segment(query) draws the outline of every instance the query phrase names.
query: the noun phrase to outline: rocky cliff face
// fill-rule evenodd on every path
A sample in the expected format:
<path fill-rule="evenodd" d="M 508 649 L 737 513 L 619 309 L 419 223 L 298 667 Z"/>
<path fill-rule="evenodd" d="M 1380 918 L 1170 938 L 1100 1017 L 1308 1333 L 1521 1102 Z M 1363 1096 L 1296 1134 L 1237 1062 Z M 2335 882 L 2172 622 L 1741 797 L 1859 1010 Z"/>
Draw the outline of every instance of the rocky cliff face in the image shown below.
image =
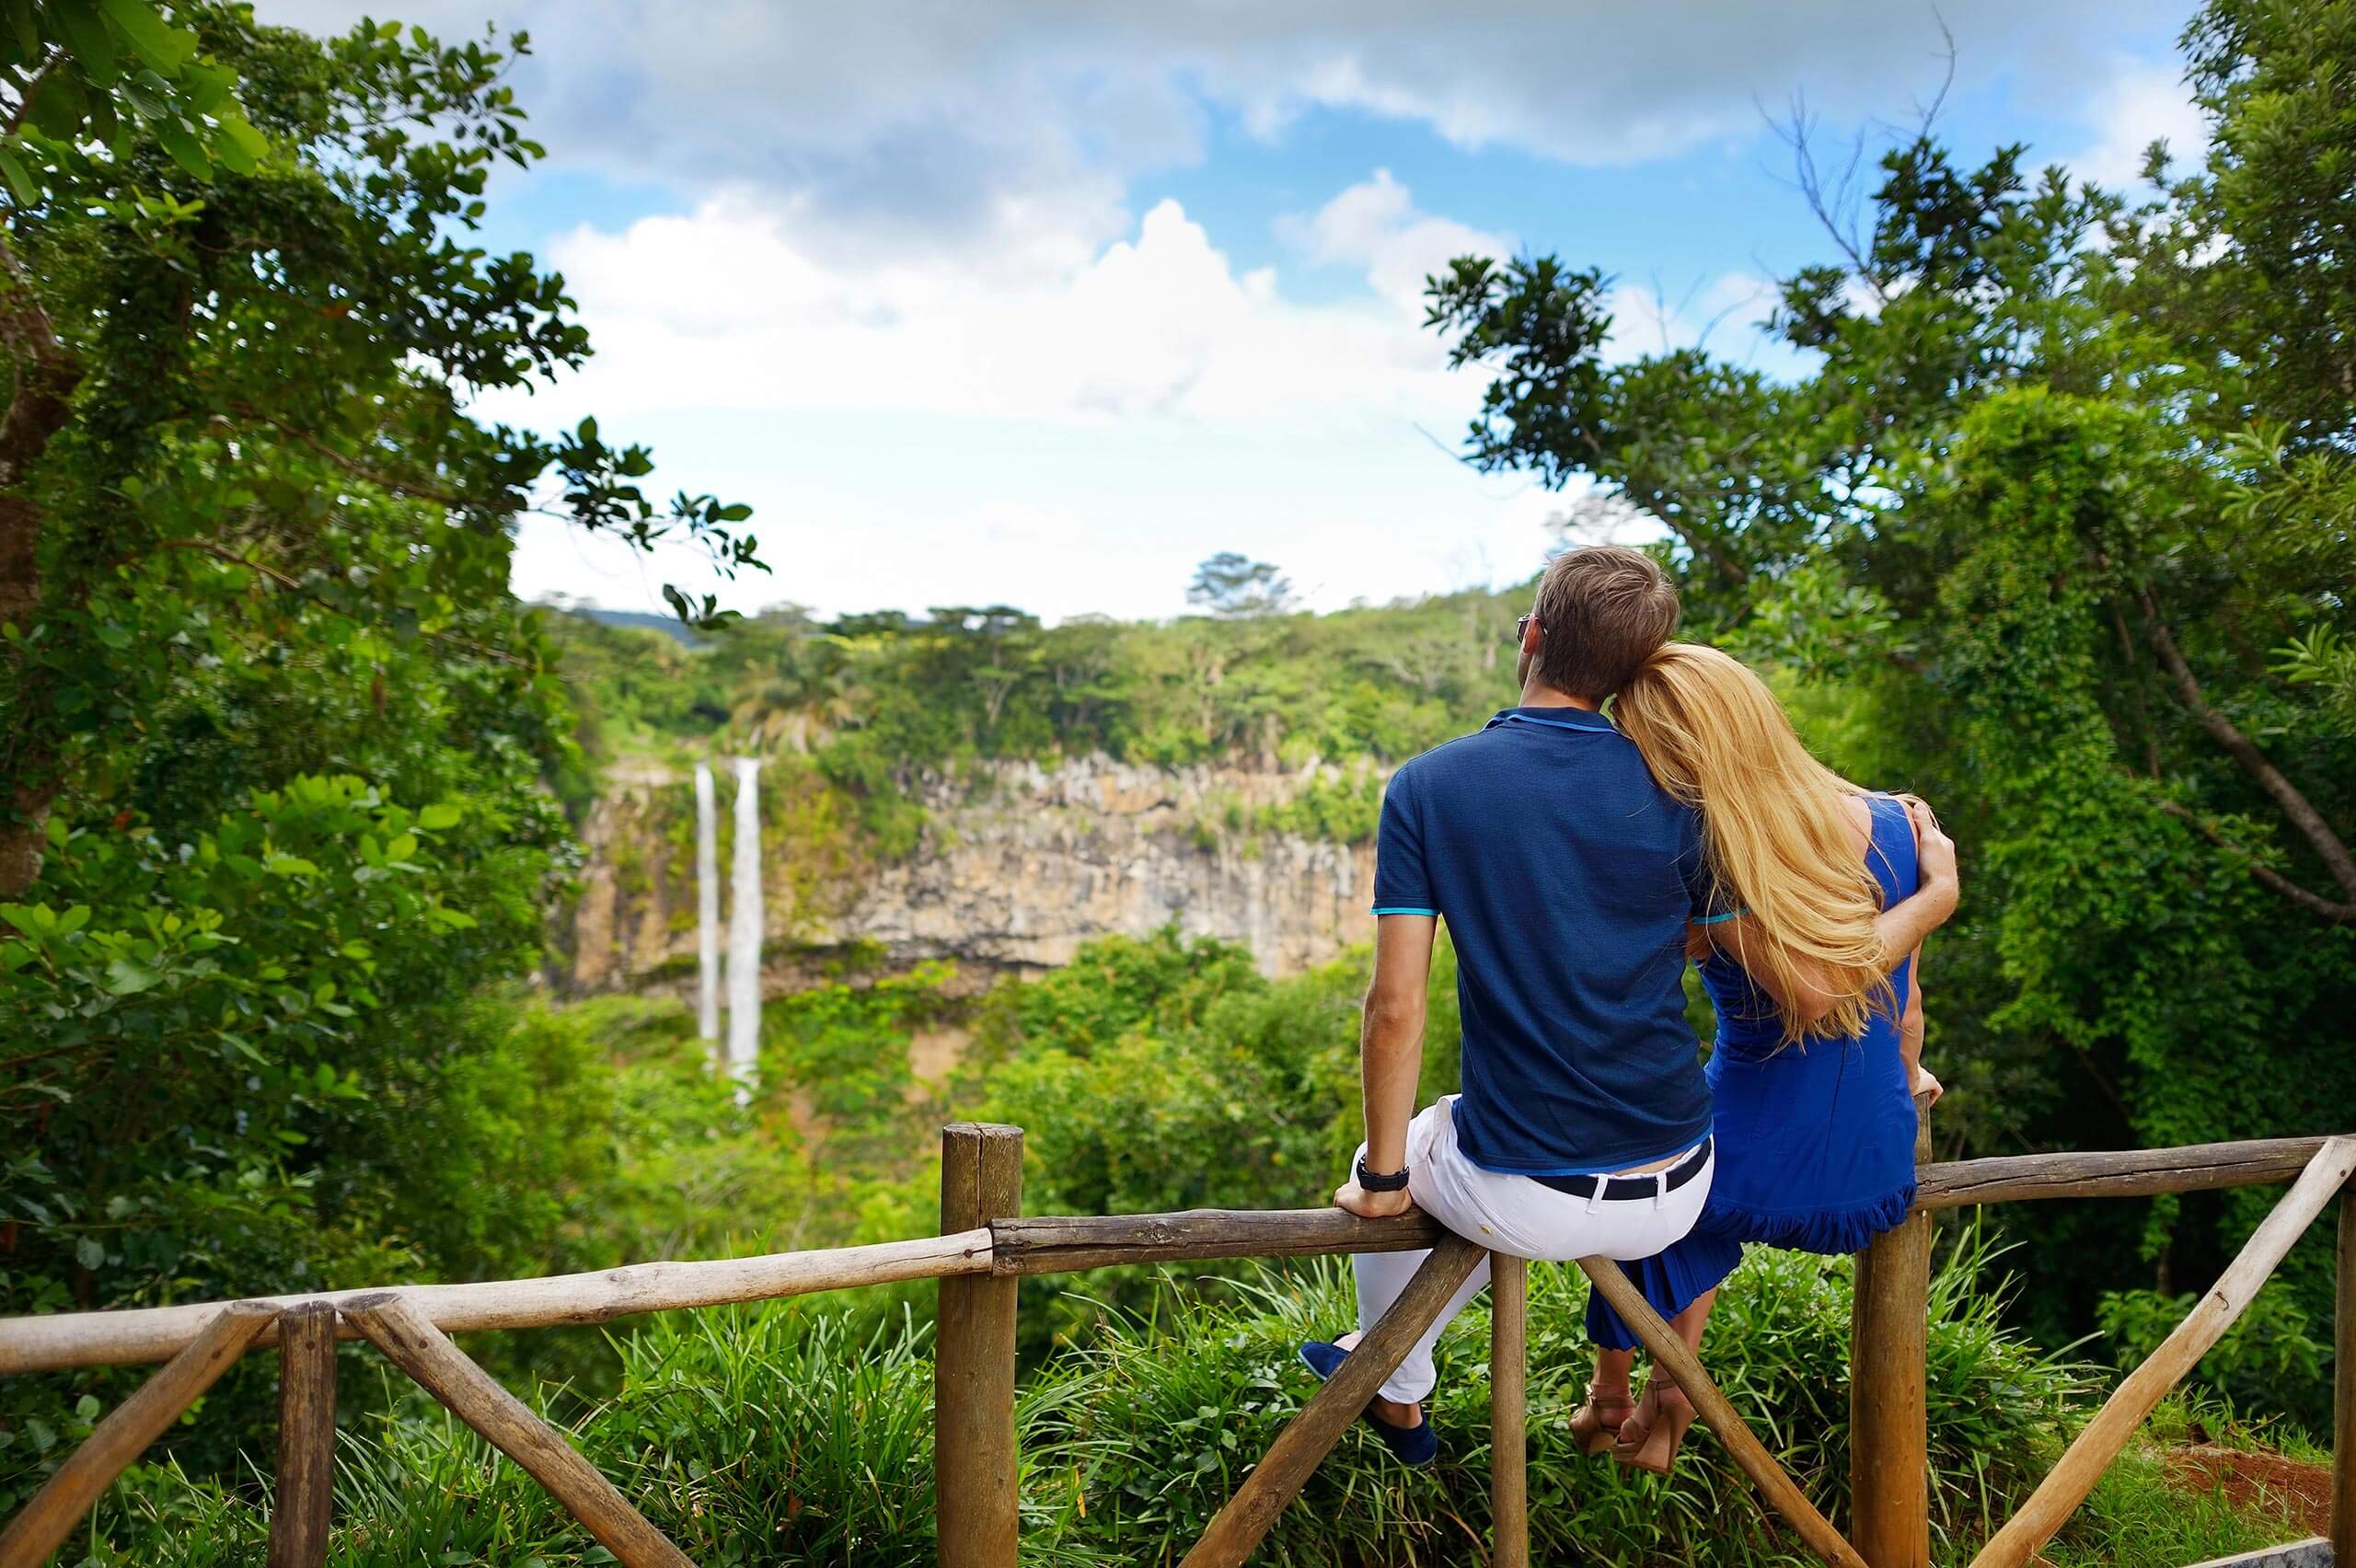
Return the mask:
<path fill-rule="evenodd" d="M 893 968 L 925 959 L 953 959 L 974 984 L 1002 971 L 1034 972 L 1069 962 L 1080 943 L 1106 934 L 1143 935 L 1164 925 L 1247 945 L 1272 976 L 1311 967 L 1371 937 L 1372 847 L 1247 829 L 1253 810 L 1279 805 L 1319 777 L 1314 767 L 1291 772 L 1221 767 L 1172 770 L 1131 766 L 1098 755 L 1048 768 L 1034 764 L 990 765 L 959 780 L 929 777 L 917 789 L 928 823 L 913 855 L 878 866 L 792 864 L 800 839 L 785 834 L 767 847 L 768 952 L 764 986 L 771 995 L 795 989 L 829 957 L 857 944 L 874 944 Z M 679 817 L 687 780 L 643 768 L 617 773 L 583 831 L 592 857 L 573 920 L 570 985 L 583 990 L 692 982 L 695 946 L 692 825 Z"/>

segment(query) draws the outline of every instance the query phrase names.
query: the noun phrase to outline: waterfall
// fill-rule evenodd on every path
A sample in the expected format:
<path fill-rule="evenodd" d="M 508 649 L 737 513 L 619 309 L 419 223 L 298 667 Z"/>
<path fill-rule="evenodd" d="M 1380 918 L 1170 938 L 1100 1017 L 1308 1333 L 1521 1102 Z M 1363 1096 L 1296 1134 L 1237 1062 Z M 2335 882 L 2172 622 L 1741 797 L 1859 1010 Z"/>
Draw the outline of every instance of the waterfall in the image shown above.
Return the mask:
<path fill-rule="evenodd" d="M 761 886 L 761 849 L 756 758 L 741 757 L 734 761 L 736 787 L 731 917 L 727 970 L 728 1001 L 727 1058 L 732 1075 L 749 1086 L 756 1071 L 761 1019 L 760 975 L 763 917 Z"/>
<path fill-rule="evenodd" d="M 714 778 L 709 764 L 697 763 L 694 775 L 697 818 L 697 859 L 699 985 L 699 1037 L 716 1043 L 721 1038 L 721 887 L 717 861 L 717 838 Z"/>

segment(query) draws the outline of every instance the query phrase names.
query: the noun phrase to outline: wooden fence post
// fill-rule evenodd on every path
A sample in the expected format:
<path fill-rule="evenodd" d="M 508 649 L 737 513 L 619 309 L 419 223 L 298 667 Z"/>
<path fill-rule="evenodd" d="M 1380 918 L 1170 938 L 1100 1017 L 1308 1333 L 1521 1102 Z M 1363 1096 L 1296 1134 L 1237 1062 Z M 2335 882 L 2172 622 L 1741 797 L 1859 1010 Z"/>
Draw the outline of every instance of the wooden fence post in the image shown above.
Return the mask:
<path fill-rule="evenodd" d="M 1919 1210 L 1857 1255 L 1853 1302 L 1851 1400 L 1851 1485 L 1854 1545 L 1875 1568 L 1930 1568 L 1925 1355 L 1932 1236 L 1930 1214 Z M 1928 1110 L 1918 1098 L 1917 1165 L 1925 1162 L 1929 1152 Z"/>
<path fill-rule="evenodd" d="M 325 1568 L 332 1520 L 332 1481 L 335 1443 L 337 1308 L 321 1300 L 288 1308 L 281 1314 L 279 1424 L 274 1499 L 270 1517 L 267 1568 Z"/>
<path fill-rule="evenodd" d="M 1492 1568 L 1530 1568 L 1527 1498 L 1527 1261 L 1519 1256 L 1492 1251 L 1491 1306 L 1491 1382 L 1493 1538 Z"/>
<path fill-rule="evenodd" d="M 1011 1568 L 1018 1557 L 1019 1502 L 1014 1412 L 1017 1277 L 979 1274 L 942 1279 L 939 1286 L 935 1350 L 935 1467 L 938 1560 L 943 1568 Z M 941 1233 L 956 1234 L 1021 1214 L 1022 1133 L 1014 1126 L 964 1123 L 942 1128 Z"/>
<path fill-rule="evenodd" d="M 2331 1536 L 2335 1562 L 2356 1565 L 2356 1193 L 2344 1193 L 2340 1200 L 2338 1240 L 2335 1326 L 2336 1364 Z"/>

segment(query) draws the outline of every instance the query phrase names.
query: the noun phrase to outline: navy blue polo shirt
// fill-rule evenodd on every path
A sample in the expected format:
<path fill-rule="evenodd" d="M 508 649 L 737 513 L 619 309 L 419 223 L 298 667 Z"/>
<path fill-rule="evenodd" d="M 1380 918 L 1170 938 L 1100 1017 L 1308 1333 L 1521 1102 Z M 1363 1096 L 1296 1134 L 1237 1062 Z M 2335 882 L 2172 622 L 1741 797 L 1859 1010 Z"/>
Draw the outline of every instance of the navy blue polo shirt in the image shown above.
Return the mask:
<path fill-rule="evenodd" d="M 1448 743 L 1401 766 L 1386 787 L 1379 831 L 1374 913 L 1436 915 L 1445 922 L 1458 956 L 1463 1079 L 1454 1118 L 1461 1148 L 1479 1167 L 1537 1176 L 1615 1170 L 1663 1159 L 1693 1146 L 1710 1132 L 1711 1101 L 1681 991 L 1687 920 L 1704 916 L 1708 898 L 1697 815 L 1658 788 L 1634 744 L 1600 714 L 1573 708 L 1516 708 L 1501 712 L 1480 732 Z"/>

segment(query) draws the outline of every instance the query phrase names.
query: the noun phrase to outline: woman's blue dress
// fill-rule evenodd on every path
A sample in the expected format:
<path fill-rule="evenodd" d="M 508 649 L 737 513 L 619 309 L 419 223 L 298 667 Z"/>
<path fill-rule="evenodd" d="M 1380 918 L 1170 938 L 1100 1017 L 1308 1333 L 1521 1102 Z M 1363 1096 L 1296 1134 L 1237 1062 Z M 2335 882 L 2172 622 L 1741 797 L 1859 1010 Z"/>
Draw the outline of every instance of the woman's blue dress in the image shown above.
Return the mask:
<path fill-rule="evenodd" d="M 1773 1006 L 1733 959 L 1715 953 L 1698 966 L 1719 1020 L 1706 1075 L 1713 1088 L 1716 1170 L 1703 1213 L 1692 1231 L 1661 1253 L 1623 1267 L 1664 1318 L 1680 1311 L 1731 1274 L 1748 1242 L 1829 1254 L 1854 1252 L 1903 1219 L 1914 1197 L 1917 1115 L 1899 1043 L 1898 1016 L 1903 1012 L 1911 985 L 1911 959 L 1891 974 L 1895 1006 L 1890 1013 L 1875 1012 L 1861 1035 L 1839 1039 L 1812 1034 L 1786 1047 Z M 1888 908 L 1912 894 L 1918 885 L 1917 845 L 1905 807 L 1892 797 L 1870 795 L 1871 845 L 1866 859 Z M 1601 1347 L 1631 1350 L 1636 1338 L 1596 1292 L 1587 1308 L 1589 1337 Z"/>

